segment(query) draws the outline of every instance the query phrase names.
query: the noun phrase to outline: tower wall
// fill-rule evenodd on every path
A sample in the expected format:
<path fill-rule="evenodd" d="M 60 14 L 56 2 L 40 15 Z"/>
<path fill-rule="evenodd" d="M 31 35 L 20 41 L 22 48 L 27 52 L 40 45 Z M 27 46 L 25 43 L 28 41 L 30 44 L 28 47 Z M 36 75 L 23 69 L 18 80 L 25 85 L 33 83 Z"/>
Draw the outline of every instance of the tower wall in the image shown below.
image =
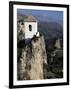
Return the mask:
<path fill-rule="evenodd" d="M 25 39 L 32 38 L 34 34 L 35 35 L 37 31 L 37 22 L 24 22 L 25 35 Z M 31 32 L 29 29 L 29 25 L 31 25 L 31 30 L 32 28 Z"/>

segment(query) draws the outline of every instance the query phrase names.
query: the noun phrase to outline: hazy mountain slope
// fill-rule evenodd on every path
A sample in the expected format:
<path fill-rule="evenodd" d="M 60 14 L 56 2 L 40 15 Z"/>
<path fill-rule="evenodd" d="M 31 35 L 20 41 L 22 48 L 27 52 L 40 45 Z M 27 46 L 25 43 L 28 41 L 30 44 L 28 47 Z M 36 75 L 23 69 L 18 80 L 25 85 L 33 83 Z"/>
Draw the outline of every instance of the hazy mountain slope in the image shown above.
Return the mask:
<path fill-rule="evenodd" d="M 46 39 L 54 37 L 62 37 L 63 31 L 63 29 L 60 24 L 59 24 L 55 22 L 39 22 L 38 24 L 38 28 L 39 32 L 43 33 L 43 34 L 45 38 Z"/>

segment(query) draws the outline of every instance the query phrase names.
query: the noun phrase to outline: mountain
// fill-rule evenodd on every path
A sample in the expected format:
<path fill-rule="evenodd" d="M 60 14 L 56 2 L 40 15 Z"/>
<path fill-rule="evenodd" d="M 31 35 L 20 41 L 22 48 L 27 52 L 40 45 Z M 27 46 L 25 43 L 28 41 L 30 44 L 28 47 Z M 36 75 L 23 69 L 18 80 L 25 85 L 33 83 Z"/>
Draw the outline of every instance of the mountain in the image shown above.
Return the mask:
<path fill-rule="evenodd" d="M 55 22 L 38 22 L 38 31 L 44 35 L 45 39 L 49 39 L 47 38 L 51 39 L 50 38 L 58 37 L 62 38 L 63 34 L 63 28 L 59 23 Z"/>

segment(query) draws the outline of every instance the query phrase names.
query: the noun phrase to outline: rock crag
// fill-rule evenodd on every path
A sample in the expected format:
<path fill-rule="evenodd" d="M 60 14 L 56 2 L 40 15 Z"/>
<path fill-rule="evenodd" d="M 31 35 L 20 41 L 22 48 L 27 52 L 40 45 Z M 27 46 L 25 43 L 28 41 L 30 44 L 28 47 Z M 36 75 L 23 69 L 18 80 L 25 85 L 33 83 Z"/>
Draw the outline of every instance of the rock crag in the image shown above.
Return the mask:
<path fill-rule="evenodd" d="M 21 80 L 35 80 L 44 79 L 45 75 L 45 73 L 44 75 L 45 70 L 43 65 L 47 65 L 47 58 L 45 46 L 44 36 L 42 35 L 38 36 L 40 37 L 36 37 L 36 36 L 32 38 L 29 42 L 26 42 L 26 44 L 24 48 L 22 48 L 20 52 L 21 52 L 20 55 L 19 59 L 18 60 L 17 71 L 18 73 L 17 74 L 18 78 L 16 79 Z"/>

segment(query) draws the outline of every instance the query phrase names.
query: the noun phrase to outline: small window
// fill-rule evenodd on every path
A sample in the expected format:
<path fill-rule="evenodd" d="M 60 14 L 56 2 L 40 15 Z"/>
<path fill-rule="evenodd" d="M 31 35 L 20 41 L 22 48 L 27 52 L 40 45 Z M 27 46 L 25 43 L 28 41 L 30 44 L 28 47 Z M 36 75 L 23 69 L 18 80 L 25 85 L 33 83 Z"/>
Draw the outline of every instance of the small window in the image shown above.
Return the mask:
<path fill-rule="evenodd" d="M 32 25 L 29 25 L 29 31 L 32 31 Z"/>

